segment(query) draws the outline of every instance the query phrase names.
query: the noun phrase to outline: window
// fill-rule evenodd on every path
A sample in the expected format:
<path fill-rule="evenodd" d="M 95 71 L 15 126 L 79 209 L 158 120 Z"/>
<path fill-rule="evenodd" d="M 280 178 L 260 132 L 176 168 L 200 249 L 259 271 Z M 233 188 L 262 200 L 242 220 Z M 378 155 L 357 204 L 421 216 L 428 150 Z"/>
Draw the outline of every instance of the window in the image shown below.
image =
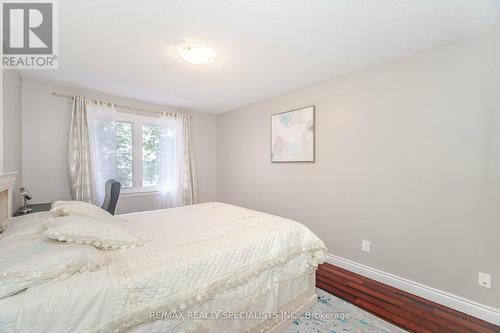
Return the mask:
<path fill-rule="evenodd" d="M 159 185 L 160 169 L 160 128 L 158 125 L 146 124 L 142 128 L 142 187 L 156 186 Z"/>
<path fill-rule="evenodd" d="M 105 196 L 105 183 L 111 179 L 117 179 L 122 185 L 122 193 L 137 193 L 154 192 L 158 200 L 158 206 L 162 208 L 173 207 L 193 203 L 196 196 L 193 184 L 194 178 L 190 142 L 190 121 L 189 116 L 181 114 L 162 114 L 158 118 L 119 112 L 109 103 L 92 103 L 86 115 L 86 119 L 89 132 L 88 149 L 87 142 L 81 142 L 78 131 L 81 118 L 72 119 L 72 124 L 77 132 L 73 134 L 70 148 L 73 156 L 81 150 L 85 153 L 90 152 L 90 158 L 85 161 L 85 169 L 77 170 L 85 176 L 91 175 L 93 183 L 85 189 L 95 202 L 102 203 Z"/>
<path fill-rule="evenodd" d="M 127 114 L 113 114 L 114 119 L 95 117 L 93 129 L 97 159 L 97 166 L 96 171 L 101 182 L 113 178 L 117 179 L 121 184 L 124 192 L 156 191 L 160 183 L 160 150 L 161 128 L 154 118 Z"/>
<path fill-rule="evenodd" d="M 131 188 L 133 184 L 133 124 L 128 122 L 116 122 L 116 178 L 121 183 L 124 188 Z"/>

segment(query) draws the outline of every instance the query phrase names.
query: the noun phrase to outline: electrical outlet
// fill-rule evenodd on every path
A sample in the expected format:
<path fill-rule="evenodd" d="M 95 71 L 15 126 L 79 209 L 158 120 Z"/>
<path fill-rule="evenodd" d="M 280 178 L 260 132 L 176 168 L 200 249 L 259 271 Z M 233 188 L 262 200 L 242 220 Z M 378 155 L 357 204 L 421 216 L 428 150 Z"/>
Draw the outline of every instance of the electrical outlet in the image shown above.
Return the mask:
<path fill-rule="evenodd" d="M 370 241 L 366 240 L 362 240 L 362 251 L 366 252 L 370 252 Z"/>
<path fill-rule="evenodd" d="M 491 288 L 491 276 L 492 275 L 480 272 L 479 273 L 478 277 L 479 275 L 478 281 L 480 286 L 483 287 L 487 288 Z"/>

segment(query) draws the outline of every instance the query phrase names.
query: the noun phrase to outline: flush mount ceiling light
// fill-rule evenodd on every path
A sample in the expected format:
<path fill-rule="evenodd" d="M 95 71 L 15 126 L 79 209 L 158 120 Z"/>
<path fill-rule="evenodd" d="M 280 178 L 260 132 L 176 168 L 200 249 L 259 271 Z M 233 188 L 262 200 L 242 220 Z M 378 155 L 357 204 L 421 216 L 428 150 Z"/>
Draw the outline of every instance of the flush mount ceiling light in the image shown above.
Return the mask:
<path fill-rule="evenodd" d="M 213 61 L 215 57 L 215 53 L 212 49 L 202 46 L 194 44 L 183 44 L 178 47 L 178 52 L 183 59 L 190 63 L 195 64 L 205 64 Z"/>

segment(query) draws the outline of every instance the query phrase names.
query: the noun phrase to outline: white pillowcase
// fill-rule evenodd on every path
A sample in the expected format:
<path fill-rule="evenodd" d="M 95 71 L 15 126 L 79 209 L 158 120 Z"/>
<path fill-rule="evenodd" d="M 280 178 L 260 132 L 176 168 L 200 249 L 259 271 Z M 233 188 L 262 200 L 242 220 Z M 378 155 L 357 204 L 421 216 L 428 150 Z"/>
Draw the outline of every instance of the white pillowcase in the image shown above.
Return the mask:
<path fill-rule="evenodd" d="M 45 229 L 44 225 L 45 221 L 53 217 L 54 217 L 54 213 L 48 211 L 44 212 L 34 213 L 7 219 L 3 226 L 3 231 L 0 238 L 5 239 L 9 239 L 13 237 L 21 236 L 30 235 L 43 232 Z"/>
<path fill-rule="evenodd" d="M 96 205 L 87 202 L 75 200 L 59 200 L 52 203 L 51 206 L 53 208 L 60 206 L 67 205 L 88 206 L 91 205 L 91 206 L 95 206 Z"/>
<path fill-rule="evenodd" d="M 108 218 L 113 216 L 110 213 L 103 209 L 93 204 L 81 201 L 57 201 L 52 204 L 51 212 L 58 216 L 74 216 L 72 215 L 86 216 L 98 218 Z"/>
<path fill-rule="evenodd" d="M 30 237 L 15 237 L 0 240 L 0 298 L 7 297 L 23 290 L 57 278 L 65 278 L 77 272 L 82 272 L 88 270 L 97 270 L 108 262 L 107 256 L 101 255 L 99 250 L 91 246 L 74 244 L 63 244 L 48 238 L 40 234 L 34 234 Z"/>
<path fill-rule="evenodd" d="M 87 216 L 64 216 L 58 218 L 52 219 L 45 224 L 47 228 L 44 234 L 53 239 L 70 243 L 75 243 L 92 245 L 100 249 L 124 249 L 138 246 L 142 244 L 139 239 L 128 233 L 126 229 L 122 226 L 117 218 L 113 218 L 99 219 Z"/>

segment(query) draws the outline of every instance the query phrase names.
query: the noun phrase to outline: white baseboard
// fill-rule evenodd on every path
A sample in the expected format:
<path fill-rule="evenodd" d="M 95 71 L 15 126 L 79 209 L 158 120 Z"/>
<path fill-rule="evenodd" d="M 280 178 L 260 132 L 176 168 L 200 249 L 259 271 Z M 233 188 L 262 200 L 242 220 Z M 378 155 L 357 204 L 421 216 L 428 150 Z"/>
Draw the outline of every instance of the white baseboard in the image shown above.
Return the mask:
<path fill-rule="evenodd" d="M 330 254 L 327 255 L 326 262 L 377 281 L 402 290 L 456 310 L 481 319 L 500 326 L 500 309 L 495 308 L 472 301 L 453 294 L 430 287 L 398 276 L 375 269 L 343 258 Z"/>

